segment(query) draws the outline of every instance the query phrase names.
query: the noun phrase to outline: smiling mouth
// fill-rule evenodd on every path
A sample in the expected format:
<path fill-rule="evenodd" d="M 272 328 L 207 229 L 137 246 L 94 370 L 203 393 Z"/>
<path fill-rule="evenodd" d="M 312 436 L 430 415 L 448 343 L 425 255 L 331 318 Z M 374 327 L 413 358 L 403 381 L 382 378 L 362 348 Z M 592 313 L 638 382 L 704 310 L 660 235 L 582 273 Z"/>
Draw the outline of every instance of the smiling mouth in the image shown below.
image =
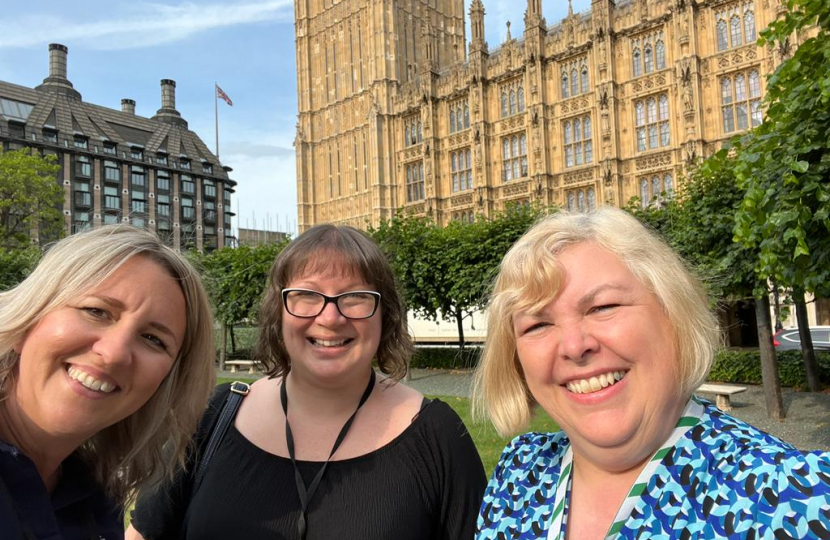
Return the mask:
<path fill-rule="evenodd" d="M 313 338 L 308 338 L 308 341 L 313 345 L 320 347 L 333 348 L 340 347 L 354 340 L 350 338 L 337 340 L 325 340 Z"/>
<path fill-rule="evenodd" d="M 104 394 L 109 394 L 115 391 L 118 387 L 115 385 L 106 381 L 99 380 L 90 374 L 74 366 L 70 365 L 67 370 L 70 377 L 78 382 L 87 389 Z"/>
<path fill-rule="evenodd" d="M 565 384 L 568 391 L 577 394 L 587 394 L 596 392 L 613 385 L 620 381 L 627 375 L 628 371 L 613 371 L 590 378 L 578 380 L 573 380 Z"/>

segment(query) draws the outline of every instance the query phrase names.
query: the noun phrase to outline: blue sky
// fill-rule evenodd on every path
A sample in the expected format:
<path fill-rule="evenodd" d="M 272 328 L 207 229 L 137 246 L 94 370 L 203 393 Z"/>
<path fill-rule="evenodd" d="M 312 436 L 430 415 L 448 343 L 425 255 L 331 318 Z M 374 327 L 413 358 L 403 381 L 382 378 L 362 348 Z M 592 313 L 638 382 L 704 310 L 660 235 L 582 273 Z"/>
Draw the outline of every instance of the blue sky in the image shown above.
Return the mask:
<path fill-rule="evenodd" d="M 293 0 L 190 1 L 160 0 L 149 2 L 114 0 L 86 0 L 77 3 L 64 0 L 38 0 L 30 2 L 8 2 L 5 7 L 0 38 L 0 80 L 31 87 L 38 85 L 48 74 L 48 43 L 58 42 L 69 47 L 68 76 L 85 101 L 120 110 L 121 98 L 135 99 L 137 115 L 152 116 L 160 106 L 160 79 L 168 78 L 177 81 L 177 108 L 195 132 L 215 151 L 213 85 L 215 80 L 234 102 L 233 108 L 219 101 L 220 159 L 234 169 L 230 176 L 239 183 L 233 205 L 238 217 L 235 226 L 295 231 L 297 218 L 295 168 L 293 143 L 297 113 L 293 16 Z M 484 0 L 486 36 L 492 50 L 505 38 L 507 19 L 512 21 L 511 32 L 515 38 L 522 33 L 525 3 L 520 0 Z M 567 1 L 543 0 L 543 12 L 549 23 L 556 23 L 567 14 Z M 591 0 L 572 0 L 576 12 L 589 9 Z"/>

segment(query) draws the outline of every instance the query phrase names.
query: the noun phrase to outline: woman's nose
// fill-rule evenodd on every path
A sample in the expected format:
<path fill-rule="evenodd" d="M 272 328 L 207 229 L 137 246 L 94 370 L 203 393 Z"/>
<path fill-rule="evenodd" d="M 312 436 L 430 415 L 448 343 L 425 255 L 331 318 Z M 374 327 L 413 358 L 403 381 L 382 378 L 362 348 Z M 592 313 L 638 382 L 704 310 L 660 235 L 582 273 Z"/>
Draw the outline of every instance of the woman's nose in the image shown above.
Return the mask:
<path fill-rule="evenodd" d="M 102 358 L 105 363 L 110 364 L 128 363 L 132 360 L 134 337 L 133 333 L 128 327 L 121 325 L 115 324 L 105 329 L 98 337 L 92 348 L 92 350 Z"/>
<path fill-rule="evenodd" d="M 561 336 L 560 351 L 561 355 L 567 359 L 577 362 L 584 362 L 594 353 L 598 350 L 599 343 L 587 325 L 580 321 L 562 325 L 560 325 Z"/>

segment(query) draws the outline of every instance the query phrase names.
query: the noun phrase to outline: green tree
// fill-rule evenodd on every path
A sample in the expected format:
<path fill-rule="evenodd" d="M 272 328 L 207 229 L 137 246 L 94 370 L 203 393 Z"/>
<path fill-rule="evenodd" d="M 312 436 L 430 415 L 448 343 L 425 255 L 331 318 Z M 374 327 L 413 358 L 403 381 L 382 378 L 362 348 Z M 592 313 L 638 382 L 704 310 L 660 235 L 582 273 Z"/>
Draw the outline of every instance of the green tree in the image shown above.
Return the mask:
<path fill-rule="evenodd" d="M 791 289 L 795 301 L 809 386 L 814 392 L 820 388 L 804 305 L 804 292 L 812 292 L 822 296 L 830 296 L 830 184 L 827 180 L 830 175 L 830 0 L 789 0 L 787 13 L 761 33 L 760 44 L 768 44 L 784 54 L 788 53 L 791 36 L 815 34 L 800 45 L 791 58 L 787 59 L 768 80 L 765 102 L 767 110 L 763 124 L 742 138 L 735 165 L 739 186 L 746 191 L 734 229 L 735 239 L 760 251 L 757 269 L 759 276 Z"/>
<path fill-rule="evenodd" d="M 267 281 L 268 273 L 276 257 L 288 243 L 287 239 L 282 242 L 254 247 L 244 246 L 223 249 L 204 254 L 195 254 L 196 261 L 201 270 L 204 283 L 213 305 L 215 318 L 222 324 L 223 334 L 220 356 L 220 368 L 224 368 L 224 361 L 227 351 L 227 335 L 230 335 L 232 352 L 236 352 L 236 341 L 233 329 L 238 323 L 256 321 L 260 303 Z"/>
<path fill-rule="evenodd" d="M 35 245 L 20 249 L 9 249 L 0 247 L 0 291 L 8 290 L 18 284 L 29 275 L 36 265 L 42 252 Z"/>
<path fill-rule="evenodd" d="M 56 181 L 56 176 L 60 168 L 54 156 L 41 156 L 33 149 L 24 148 L 19 150 L 4 152 L 0 149 L 0 247 L 12 248 L 27 245 L 29 241 L 29 233 L 37 227 L 46 236 L 59 234 L 62 219 L 60 209 L 63 199 L 63 191 Z"/>

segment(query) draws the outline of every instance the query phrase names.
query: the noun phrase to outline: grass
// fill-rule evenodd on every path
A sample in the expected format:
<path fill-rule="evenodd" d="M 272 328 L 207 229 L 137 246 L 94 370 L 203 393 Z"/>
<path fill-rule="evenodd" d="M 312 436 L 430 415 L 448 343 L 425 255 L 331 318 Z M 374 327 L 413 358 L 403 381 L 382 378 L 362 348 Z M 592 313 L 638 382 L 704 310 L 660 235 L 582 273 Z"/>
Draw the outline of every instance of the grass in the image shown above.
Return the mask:
<path fill-rule="evenodd" d="M 490 423 L 475 423 L 472 418 L 471 411 L 471 404 L 468 398 L 448 396 L 427 396 L 440 399 L 452 407 L 463 421 L 472 437 L 483 463 L 488 477 L 491 475 L 505 446 L 511 441 L 512 437 L 500 437 Z M 532 419 L 527 431 L 536 431 L 549 432 L 558 431 L 558 427 L 542 410 L 537 410 Z M 222 384 L 227 382 L 238 381 L 252 383 L 254 379 L 241 378 L 219 378 L 216 384 Z"/>

